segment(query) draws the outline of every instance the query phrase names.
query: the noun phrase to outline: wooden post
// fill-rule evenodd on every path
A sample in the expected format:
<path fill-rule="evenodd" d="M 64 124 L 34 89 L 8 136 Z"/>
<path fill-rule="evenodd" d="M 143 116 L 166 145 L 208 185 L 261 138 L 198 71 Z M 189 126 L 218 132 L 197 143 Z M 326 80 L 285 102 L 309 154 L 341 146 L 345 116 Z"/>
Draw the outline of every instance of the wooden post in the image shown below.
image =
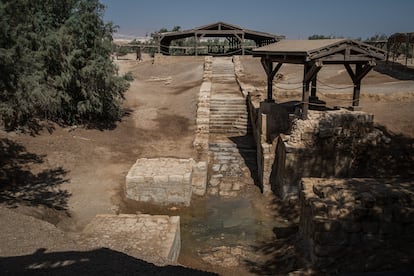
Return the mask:
<path fill-rule="evenodd" d="M 317 75 L 316 73 L 312 79 L 311 84 L 311 97 L 314 99 L 318 98 L 316 97 L 317 85 Z"/>
<path fill-rule="evenodd" d="M 359 106 L 360 91 L 361 85 L 361 79 L 359 76 L 361 75 L 362 69 L 362 64 L 356 64 L 356 70 L 355 74 L 356 78 L 354 82 L 353 98 L 352 107 Z"/>
<path fill-rule="evenodd" d="M 195 34 L 195 56 L 198 56 L 198 48 L 197 50 L 198 46 L 198 37 L 196 32 Z"/>
<path fill-rule="evenodd" d="M 245 40 L 244 35 L 244 31 L 242 35 L 242 40 L 240 44 L 242 49 L 242 55 L 244 56 L 245 55 L 244 42 Z"/>
<path fill-rule="evenodd" d="M 409 48 L 410 43 L 409 45 L 410 35 L 407 35 L 406 41 L 406 45 L 405 49 L 406 47 L 405 51 L 406 49 L 405 54 L 405 65 L 407 68 L 408 64 L 408 60 Z"/>
<path fill-rule="evenodd" d="M 308 72 L 308 66 L 306 63 L 304 66 L 304 67 L 303 87 L 302 88 L 302 119 L 305 120 L 308 118 L 309 100 L 309 80 L 307 80 L 306 76 Z"/>
<path fill-rule="evenodd" d="M 267 102 L 273 102 L 273 79 L 271 75 L 271 71 L 273 66 L 273 63 L 269 60 L 267 60 L 268 69 L 267 76 L 267 91 L 268 89 L 267 98 Z"/>
<path fill-rule="evenodd" d="M 273 70 L 273 62 L 268 58 L 262 57 L 261 60 L 262 65 L 266 73 L 267 77 L 267 97 L 266 102 L 274 102 L 273 97 L 273 81 L 274 77 L 282 65 L 282 63 L 278 63 L 276 67 Z"/>

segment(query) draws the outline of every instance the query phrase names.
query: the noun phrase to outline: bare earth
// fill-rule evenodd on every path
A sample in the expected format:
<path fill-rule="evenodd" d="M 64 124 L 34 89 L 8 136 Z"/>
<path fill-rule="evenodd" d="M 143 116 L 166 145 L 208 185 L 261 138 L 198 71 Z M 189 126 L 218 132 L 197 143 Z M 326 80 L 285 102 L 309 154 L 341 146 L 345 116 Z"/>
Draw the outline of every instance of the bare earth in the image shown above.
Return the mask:
<path fill-rule="evenodd" d="M 124 106 L 126 114 L 114 128 L 101 130 L 82 127 L 61 127 L 55 124 L 51 132 L 45 130 L 34 136 L 25 133 L 0 131 L 0 269 L 9 262 L 19 265 L 17 260 L 9 257 L 39 253 L 44 255 L 43 247 L 48 252 L 83 250 L 72 241 L 91 219 L 97 214 L 115 214 L 126 208 L 123 193 L 125 175 L 137 158 L 167 156 L 184 158 L 195 157 L 195 152 L 192 147 L 198 91 L 202 81 L 204 58 L 195 58 L 184 62 L 176 59 L 164 64 L 153 64 L 149 57 L 144 56 L 144 61 L 138 62 L 131 55 L 115 61 L 121 72 L 132 71 L 134 79 L 127 93 Z M 389 132 L 412 140 L 414 136 L 414 75 L 403 80 L 397 78 L 395 74 L 385 74 L 373 70 L 363 82 L 361 104 L 364 110 L 374 114 L 376 123 L 387 128 Z M 288 89 L 276 89 L 276 100 L 300 99 L 302 67 L 284 65 L 280 72 L 284 75 L 280 85 Z M 259 60 L 246 56 L 242 61 L 246 75 L 245 82 L 265 88 L 265 76 Z M 321 69 L 320 81 L 333 87 L 345 87 L 352 84 L 343 67 L 334 67 Z M 328 101 L 337 90 L 325 88 L 324 94 L 329 105 L 341 104 L 336 100 Z M 202 268 L 198 260 L 186 260 L 186 265 Z M 342 92 L 339 98 L 348 99 L 352 92 L 351 88 Z M 52 223 L 43 224 L 32 217 Z M 102 252 L 94 252 L 95 256 Z"/>

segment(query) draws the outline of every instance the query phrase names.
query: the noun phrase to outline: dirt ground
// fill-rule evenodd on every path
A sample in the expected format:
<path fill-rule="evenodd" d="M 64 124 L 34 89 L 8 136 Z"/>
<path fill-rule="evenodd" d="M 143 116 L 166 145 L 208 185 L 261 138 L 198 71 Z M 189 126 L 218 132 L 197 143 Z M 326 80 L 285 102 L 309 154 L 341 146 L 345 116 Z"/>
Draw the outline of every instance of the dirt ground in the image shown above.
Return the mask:
<path fill-rule="evenodd" d="M 137 158 L 146 157 L 168 156 L 187 158 L 196 156 L 192 144 L 195 125 L 195 117 L 198 92 L 202 81 L 203 67 L 203 58 L 196 58 L 183 62 L 176 58 L 167 63 L 155 64 L 149 56 L 145 56 L 142 62 L 136 61 L 133 54 L 114 61 L 119 67 L 121 73 L 131 71 L 135 79 L 127 92 L 124 106 L 126 115 L 116 125 L 113 129 L 89 129 L 82 126 L 64 127 L 54 125 L 51 131 L 45 130 L 34 136 L 25 133 L 0 131 L 0 190 L 0 207 L 10 209 L 15 212 L 53 223 L 63 234 L 76 235 L 97 213 L 116 213 L 124 208 L 123 187 L 125 175 Z M 398 79 L 398 72 L 388 72 L 384 68 L 380 70 L 372 71 L 363 82 L 362 89 L 361 105 L 365 111 L 373 113 L 377 124 L 384 127 L 391 133 L 410 139 L 414 138 L 414 113 L 412 109 L 414 102 L 414 73 L 410 78 Z M 10 249 L 10 236 L 5 236 L 4 231 L 13 232 L 13 228 L 30 227 L 30 223 L 14 223 L 12 219 L 6 220 L 7 214 L 0 212 L 0 257 L 32 253 L 38 249 L 39 244 L 48 245 L 47 237 L 28 235 L 30 228 L 19 232 L 19 236 Z M 283 76 L 282 81 L 289 90 L 276 89 L 276 100 L 298 99 L 302 70 L 300 66 L 284 66 L 280 72 Z M 242 61 L 246 76 L 244 81 L 265 88 L 265 76 L 259 60 L 247 56 Z M 343 68 L 333 67 L 321 70 L 320 81 L 335 88 L 352 84 Z M 345 99 L 349 99 L 353 89 L 340 93 Z M 35 239 L 40 239 L 39 243 L 33 244 L 28 241 Z M 324 91 L 325 95 L 332 96 L 333 91 Z M 282 97 L 277 96 L 278 91 L 284 92 Z M 7 221 L 7 230 L 4 230 L 4 221 Z"/>

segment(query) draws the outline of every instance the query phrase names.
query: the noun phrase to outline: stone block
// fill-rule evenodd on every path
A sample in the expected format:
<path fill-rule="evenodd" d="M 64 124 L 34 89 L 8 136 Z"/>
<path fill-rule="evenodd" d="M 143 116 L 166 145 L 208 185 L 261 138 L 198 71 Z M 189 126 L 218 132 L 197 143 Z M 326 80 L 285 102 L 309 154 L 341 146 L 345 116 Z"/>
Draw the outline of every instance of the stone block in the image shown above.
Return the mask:
<path fill-rule="evenodd" d="M 167 186 L 169 181 L 169 177 L 166 175 L 157 175 L 153 177 L 155 186 Z"/>
<path fill-rule="evenodd" d="M 200 162 L 199 162 L 193 167 L 192 182 L 193 194 L 200 196 L 201 196 L 205 195 L 208 175 L 207 174 L 207 162 L 203 161 Z"/>
<path fill-rule="evenodd" d="M 167 204 L 179 204 L 190 205 L 192 186 L 192 175 L 194 160 L 190 159 L 160 158 L 149 159 L 144 158 L 137 160 L 128 173 L 126 177 L 126 197 L 133 200 L 149 202 L 162 205 Z M 172 192 L 175 197 L 168 197 Z"/>
<path fill-rule="evenodd" d="M 181 249 L 180 226 L 180 217 L 176 216 L 171 217 L 160 215 L 152 216 L 144 214 L 122 214 L 120 215 L 97 215 L 85 228 L 82 232 L 79 241 L 80 244 L 89 248 L 108 248 L 157 265 L 163 265 L 176 264 Z"/>

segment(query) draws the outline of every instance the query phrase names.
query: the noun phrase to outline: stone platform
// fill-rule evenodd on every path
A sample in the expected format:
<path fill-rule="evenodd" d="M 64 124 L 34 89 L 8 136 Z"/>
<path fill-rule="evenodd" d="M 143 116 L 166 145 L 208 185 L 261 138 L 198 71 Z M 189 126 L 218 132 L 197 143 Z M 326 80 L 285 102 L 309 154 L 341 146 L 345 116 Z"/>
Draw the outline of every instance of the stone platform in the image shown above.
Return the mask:
<path fill-rule="evenodd" d="M 126 177 L 126 196 L 127 198 L 143 202 L 147 202 L 164 205 L 173 204 L 183 204 L 189 207 L 192 193 L 192 181 L 193 167 L 195 163 L 193 159 L 159 158 L 150 159 L 142 158 L 137 160 L 128 173 Z"/>
<path fill-rule="evenodd" d="M 122 214 L 120 215 L 98 215 L 86 226 L 81 235 L 81 243 L 85 245 L 89 248 L 99 248 L 103 247 L 112 249 L 149 262 L 159 265 L 166 265 L 176 263 L 181 249 L 180 230 L 180 217 L 176 216 L 154 215 L 154 216 L 142 214 L 137 215 L 131 214 Z"/>

